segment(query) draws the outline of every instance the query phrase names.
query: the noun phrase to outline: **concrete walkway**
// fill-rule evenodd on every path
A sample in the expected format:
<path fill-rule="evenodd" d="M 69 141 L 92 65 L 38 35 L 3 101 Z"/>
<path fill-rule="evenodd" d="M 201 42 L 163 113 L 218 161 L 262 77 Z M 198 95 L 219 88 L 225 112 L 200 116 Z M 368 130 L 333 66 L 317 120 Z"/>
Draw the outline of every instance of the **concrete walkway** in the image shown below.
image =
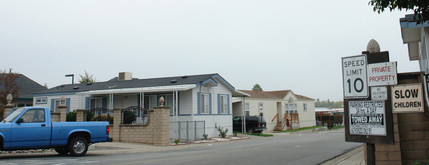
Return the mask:
<path fill-rule="evenodd" d="M 366 165 L 365 160 L 363 148 L 363 145 L 359 147 L 352 150 L 348 152 L 338 156 L 330 160 L 321 163 L 321 165 Z"/>

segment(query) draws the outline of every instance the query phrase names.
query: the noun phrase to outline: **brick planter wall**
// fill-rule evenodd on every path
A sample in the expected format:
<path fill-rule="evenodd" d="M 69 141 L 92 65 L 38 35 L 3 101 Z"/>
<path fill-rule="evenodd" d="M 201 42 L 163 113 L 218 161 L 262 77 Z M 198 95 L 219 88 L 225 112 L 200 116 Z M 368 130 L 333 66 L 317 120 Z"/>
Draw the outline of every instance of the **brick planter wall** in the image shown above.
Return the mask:
<path fill-rule="evenodd" d="M 169 113 L 170 107 L 154 107 L 154 110 L 150 110 L 148 113 L 148 120 L 146 124 L 121 124 L 120 125 L 121 121 L 116 119 L 121 119 L 121 110 L 117 109 L 114 110 L 114 123 L 111 128 L 110 137 L 116 142 L 133 142 L 151 144 L 159 146 L 165 146 L 169 145 L 170 130 L 169 126 Z"/>

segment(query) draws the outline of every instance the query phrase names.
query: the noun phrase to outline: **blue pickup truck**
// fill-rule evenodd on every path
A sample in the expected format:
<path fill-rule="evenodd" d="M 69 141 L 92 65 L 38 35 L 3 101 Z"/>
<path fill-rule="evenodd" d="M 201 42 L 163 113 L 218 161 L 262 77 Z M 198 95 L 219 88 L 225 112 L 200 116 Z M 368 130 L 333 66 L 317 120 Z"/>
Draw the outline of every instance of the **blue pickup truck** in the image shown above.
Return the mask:
<path fill-rule="evenodd" d="M 52 122 L 51 117 L 51 113 L 49 108 L 35 107 L 24 107 L 13 110 L 0 124 L 0 150 L 8 151 L 13 150 L 36 149 L 55 148 L 55 151 L 61 154 L 65 154 L 69 153 L 74 156 L 82 156 L 86 154 L 90 143 L 105 142 L 109 139 L 109 122 Z"/>

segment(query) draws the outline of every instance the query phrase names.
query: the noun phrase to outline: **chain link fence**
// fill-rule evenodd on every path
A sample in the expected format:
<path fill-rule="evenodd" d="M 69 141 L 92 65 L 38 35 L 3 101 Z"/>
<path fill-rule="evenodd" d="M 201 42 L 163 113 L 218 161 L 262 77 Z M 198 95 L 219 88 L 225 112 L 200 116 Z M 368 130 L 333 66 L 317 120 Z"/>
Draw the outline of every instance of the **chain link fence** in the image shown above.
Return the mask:
<path fill-rule="evenodd" d="M 182 142 L 187 142 L 199 140 L 204 138 L 205 130 L 205 121 L 171 121 L 170 124 L 170 141 L 174 143 L 174 140 L 178 139 Z"/>

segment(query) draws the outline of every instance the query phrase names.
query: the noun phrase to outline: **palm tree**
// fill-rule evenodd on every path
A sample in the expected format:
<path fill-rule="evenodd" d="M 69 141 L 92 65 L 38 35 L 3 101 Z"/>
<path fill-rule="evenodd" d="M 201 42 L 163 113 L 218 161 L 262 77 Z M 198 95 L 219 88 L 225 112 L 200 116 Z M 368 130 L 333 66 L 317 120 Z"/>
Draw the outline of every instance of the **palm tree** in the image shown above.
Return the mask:
<path fill-rule="evenodd" d="M 90 75 L 86 70 L 84 72 L 86 73 L 83 75 L 79 74 L 79 75 L 81 78 L 82 79 L 78 81 L 82 84 L 90 83 L 94 83 L 95 82 L 95 78 L 93 74 Z"/>

